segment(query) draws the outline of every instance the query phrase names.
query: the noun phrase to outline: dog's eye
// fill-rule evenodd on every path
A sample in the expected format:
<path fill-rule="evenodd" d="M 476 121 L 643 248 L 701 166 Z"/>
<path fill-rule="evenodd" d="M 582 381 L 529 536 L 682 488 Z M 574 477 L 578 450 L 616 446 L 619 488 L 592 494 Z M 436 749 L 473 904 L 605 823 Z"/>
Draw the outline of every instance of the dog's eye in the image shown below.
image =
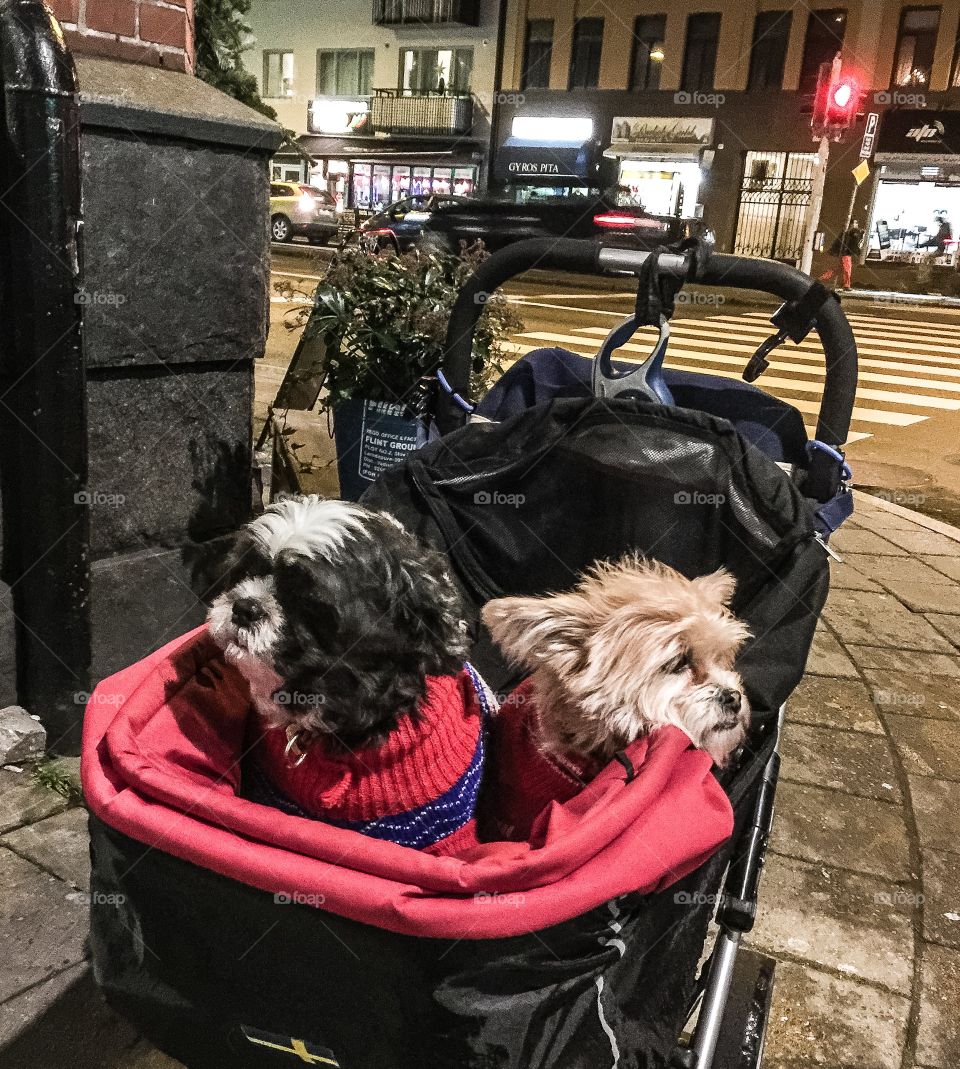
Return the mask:
<path fill-rule="evenodd" d="M 691 666 L 690 655 L 686 652 L 682 652 L 672 659 L 665 667 L 665 671 L 669 674 L 678 674 L 689 669 Z"/>

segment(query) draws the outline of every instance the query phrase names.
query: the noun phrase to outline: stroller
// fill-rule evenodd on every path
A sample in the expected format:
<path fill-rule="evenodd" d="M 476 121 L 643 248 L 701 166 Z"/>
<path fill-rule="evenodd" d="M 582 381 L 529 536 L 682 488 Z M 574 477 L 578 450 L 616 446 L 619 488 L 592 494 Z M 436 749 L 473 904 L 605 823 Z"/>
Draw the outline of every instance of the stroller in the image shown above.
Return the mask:
<path fill-rule="evenodd" d="M 237 742 L 210 728 L 243 698 L 201 628 L 99 685 L 86 714 L 82 775 L 91 814 L 91 942 L 96 976 L 109 1001 L 157 1045 L 193 1069 L 258 1069 L 302 1063 L 356 1069 L 590 1069 L 652 1067 L 747 1069 L 760 1063 L 773 982 L 773 960 L 739 947 L 753 923 L 777 780 L 777 742 L 786 698 L 799 681 L 828 586 L 827 536 L 851 509 L 842 454 L 857 382 L 854 339 L 836 300 L 791 267 L 683 248 L 651 255 L 576 241 L 533 241 L 511 245 L 482 264 L 460 294 L 451 318 L 435 414 L 441 435 L 381 477 L 363 498 L 448 554 L 454 575 L 475 615 L 490 597 L 563 589 L 592 562 L 636 549 L 693 576 L 725 566 L 738 580 L 734 609 L 755 635 L 737 662 L 755 715 L 747 743 L 733 766 L 715 774 L 698 750 L 634 744 L 567 806 L 558 806 L 538 842 L 488 844 L 478 859 L 436 858 L 265 808 L 236 796 Z M 774 292 L 785 300 L 768 347 L 751 361 L 753 373 L 776 342 L 817 328 L 827 360 L 817 446 L 809 449 L 798 413 L 750 386 L 662 372 L 663 343 L 639 369 L 613 364 L 612 354 L 641 322 L 660 322 L 663 340 L 673 292 L 689 279 Z M 559 350 L 528 354 L 473 411 L 468 391 L 472 337 L 486 293 L 533 266 L 639 275 L 638 314 L 608 339 L 594 370 Z M 498 694 L 519 682 L 482 634 L 470 660 Z M 712 921 L 717 933 L 709 956 L 703 952 Z"/>

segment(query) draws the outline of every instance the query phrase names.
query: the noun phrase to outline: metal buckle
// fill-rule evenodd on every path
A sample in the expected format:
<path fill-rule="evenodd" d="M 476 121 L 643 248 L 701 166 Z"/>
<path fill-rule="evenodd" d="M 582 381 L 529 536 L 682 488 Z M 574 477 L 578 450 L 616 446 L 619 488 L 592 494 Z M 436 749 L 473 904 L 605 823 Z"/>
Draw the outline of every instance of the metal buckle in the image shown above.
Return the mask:
<path fill-rule="evenodd" d="M 308 754 L 308 750 L 301 747 L 300 742 L 300 730 L 291 724 L 287 726 L 286 731 L 287 743 L 284 751 L 284 755 L 289 767 L 295 768 L 302 764 Z"/>

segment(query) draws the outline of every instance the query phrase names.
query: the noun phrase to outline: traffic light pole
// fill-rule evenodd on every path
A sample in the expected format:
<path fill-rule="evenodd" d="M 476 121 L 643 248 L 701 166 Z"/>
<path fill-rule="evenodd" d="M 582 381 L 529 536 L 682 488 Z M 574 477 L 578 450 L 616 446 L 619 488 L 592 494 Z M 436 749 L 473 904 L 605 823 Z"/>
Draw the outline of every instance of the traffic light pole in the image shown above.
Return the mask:
<path fill-rule="evenodd" d="M 817 154 L 817 162 L 805 222 L 805 231 L 800 264 L 800 270 L 808 274 L 810 273 L 816 234 L 820 219 L 829 155 L 830 139 L 826 136 L 821 136 Z"/>

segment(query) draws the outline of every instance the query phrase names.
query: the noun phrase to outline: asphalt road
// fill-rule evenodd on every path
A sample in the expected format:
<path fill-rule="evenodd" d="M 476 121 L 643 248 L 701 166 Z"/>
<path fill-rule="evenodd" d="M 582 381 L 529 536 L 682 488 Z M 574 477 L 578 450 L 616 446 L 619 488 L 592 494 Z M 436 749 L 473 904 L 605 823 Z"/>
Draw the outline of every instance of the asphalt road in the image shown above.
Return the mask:
<path fill-rule="evenodd" d="M 857 485 L 948 522 L 960 523 L 960 309 L 886 305 L 849 301 L 844 306 L 858 342 L 860 380 L 847 451 Z M 517 356 L 541 346 L 558 345 L 592 357 L 609 329 L 632 310 L 633 295 L 627 282 L 538 272 L 510 285 L 507 291 L 525 325 L 510 341 Z M 749 356 L 771 331 L 768 319 L 776 303 L 748 303 L 717 292 L 696 296 L 675 313 L 666 365 L 738 379 Z M 256 408 L 259 423 L 276 391 L 296 343 L 297 333 L 283 328 L 301 301 L 276 289 L 289 285 L 308 293 L 322 274 L 327 252 L 321 251 L 310 256 L 274 253 L 271 328 L 266 358 L 257 369 Z M 822 349 L 814 336 L 798 346 L 788 343 L 773 353 L 770 367 L 757 384 L 798 408 L 812 435 L 822 391 Z M 639 332 L 619 356 L 640 361 L 649 352 L 655 331 Z"/>

